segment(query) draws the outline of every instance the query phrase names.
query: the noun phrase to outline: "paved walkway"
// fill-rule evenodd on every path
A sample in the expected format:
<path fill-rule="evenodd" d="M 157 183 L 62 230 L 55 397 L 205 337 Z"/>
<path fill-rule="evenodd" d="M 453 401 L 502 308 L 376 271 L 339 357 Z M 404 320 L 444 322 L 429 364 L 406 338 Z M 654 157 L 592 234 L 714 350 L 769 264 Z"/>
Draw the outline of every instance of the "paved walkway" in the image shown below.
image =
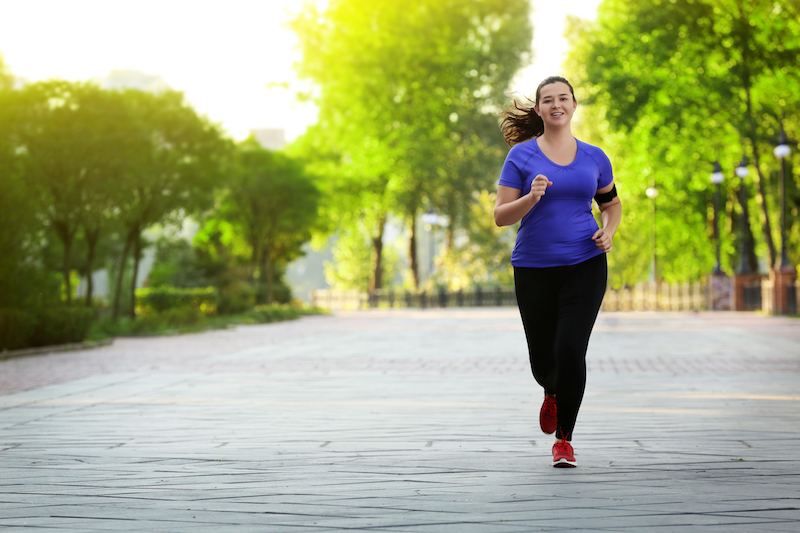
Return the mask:
<path fill-rule="evenodd" d="M 127 531 L 168 532 L 310 532 L 352 530 L 433 533 L 565 531 L 800 532 L 800 320 L 731 313 L 601 313 L 588 354 L 589 380 L 574 439 L 579 468 L 564 470 L 550 467 L 552 438 L 540 433 L 537 422 L 541 395 L 529 373 L 520 321 L 514 308 L 357 312 L 177 337 L 119 339 L 110 347 L 0 361 L 0 528 L 5 533 L 52 529 L 60 532 Z"/>

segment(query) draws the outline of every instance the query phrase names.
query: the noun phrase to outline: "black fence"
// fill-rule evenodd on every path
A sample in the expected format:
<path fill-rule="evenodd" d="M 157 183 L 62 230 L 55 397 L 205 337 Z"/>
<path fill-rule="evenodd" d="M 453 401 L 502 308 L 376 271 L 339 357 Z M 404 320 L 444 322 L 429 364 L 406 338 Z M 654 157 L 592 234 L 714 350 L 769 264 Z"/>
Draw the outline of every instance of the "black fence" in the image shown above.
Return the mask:
<path fill-rule="evenodd" d="M 516 296 L 513 288 L 498 287 L 484 288 L 479 286 L 474 289 L 451 291 L 441 287 L 437 290 L 416 292 L 404 291 L 375 291 L 368 294 L 367 299 L 367 305 L 372 308 L 421 308 L 436 307 L 440 308 L 455 307 L 508 306 L 517 306 Z"/>
<path fill-rule="evenodd" d="M 311 291 L 311 305 L 325 309 L 336 310 L 411 308 L 493 307 L 517 305 L 514 288 L 497 286 L 487 287 L 478 287 L 454 291 L 443 288 L 418 292 L 385 290 L 368 293 L 356 291 L 341 291 L 325 289 Z M 707 310 L 707 286 L 702 283 L 682 284 L 644 283 L 633 286 L 607 290 L 602 309 L 608 311 L 679 310 Z M 771 280 L 765 276 L 742 285 L 742 300 L 735 304 L 739 310 L 753 311 L 762 310 L 767 313 L 774 313 L 776 293 Z M 798 291 L 796 281 L 786 286 L 784 314 L 797 314 Z"/>
<path fill-rule="evenodd" d="M 744 310 L 751 311 L 762 309 L 762 285 L 760 280 L 755 282 L 745 284 L 742 286 L 743 296 L 742 294 Z"/>
<path fill-rule="evenodd" d="M 786 310 L 787 314 L 793 315 L 798 313 L 797 302 L 797 289 L 796 280 L 786 286 L 786 303 L 787 307 Z"/>

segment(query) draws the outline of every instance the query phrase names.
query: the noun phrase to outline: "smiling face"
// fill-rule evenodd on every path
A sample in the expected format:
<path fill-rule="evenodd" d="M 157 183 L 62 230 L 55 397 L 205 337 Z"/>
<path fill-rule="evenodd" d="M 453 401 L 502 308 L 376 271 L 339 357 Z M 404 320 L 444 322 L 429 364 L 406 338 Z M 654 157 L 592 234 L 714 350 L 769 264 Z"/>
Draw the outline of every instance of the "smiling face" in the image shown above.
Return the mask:
<path fill-rule="evenodd" d="M 541 87 L 535 109 L 544 122 L 546 128 L 549 126 L 554 127 L 563 126 L 569 124 L 577 106 L 577 103 L 570 88 L 566 83 L 560 82 L 556 82 Z"/>

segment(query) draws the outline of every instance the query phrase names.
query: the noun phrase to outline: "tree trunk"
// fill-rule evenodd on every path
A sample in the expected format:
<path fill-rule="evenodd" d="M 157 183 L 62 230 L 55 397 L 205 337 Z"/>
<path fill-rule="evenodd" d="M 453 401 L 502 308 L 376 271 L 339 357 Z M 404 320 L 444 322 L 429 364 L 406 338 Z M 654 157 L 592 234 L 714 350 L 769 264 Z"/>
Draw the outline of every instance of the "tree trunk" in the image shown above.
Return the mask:
<path fill-rule="evenodd" d="M 259 273 L 258 279 L 255 280 L 256 298 L 256 303 L 259 304 L 271 303 L 271 301 L 268 294 L 269 290 L 267 279 L 268 274 L 267 270 L 268 270 L 267 264 L 268 260 L 266 249 L 261 249 L 257 258 L 257 265 Z"/>
<path fill-rule="evenodd" d="M 445 212 L 447 217 L 447 225 L 445 228 L 445 238 L 443 256 L 454 250 L 455 231 L 454 230 L 457 218 L 457 205 L 455 201 L 455 197 L 450 196 L 449 195 Z"/>
<path fill-rule="evenodd" d="M 53 228 L 59 238 L 64 246 L 63 255 L 62 275 L 64 279 L 64 283 L 66 291 L 66 297 L 67 305 L 72 305 L 72 288 L 70 276 L 71 268 L 71 254 L 76 230 L 69 227 L 68 223 L 61 221 L 52 221 Z"/>
<path fill-rule="evenodd" d="M 112 316 L 115 321 L 119 316 L 120 304 L 124 274 L 126 269 L 127 258 L 132 242 L 130 231 L 126 237 L 124 248 L 121 257 L 117 275 Z"/>
<path fill-rule="evenodd" d="M 92 306 L 93 290 L 93 264 L 95 257 L 97 244 L 99 240 L 100 232 L 100 228 L 89 230 L 85 230 L 85 236 L 87 243 L 87 291 L 85 300 L 85 304 L 88 308 Z"/>
<path fill-rule="evenodd" d="M 764 184 L 765 180 L 761 171 L 760 164 L 760 159 L 757 144 L 754 137 L 750 138 L 754 159 L 754 164 L 757 176 L 756 183 L 757 184 L 759 201 L 762 211 L 764 221 L 763 226 L 764 237 L 768 247 L 769 253 L 769 267 L 771 268 L 776 264 L 777 256 L 775 245 L 773 240 L 766 193 Z"/>
<path fill-rule="evenodd" d="M 135 294 L 142 249 L 142 240 L 140 232 L 137 230 L 134 239 L 133 273 L 130 288 L 130 299 L 128 313 L 129 318 L 135 318 L 136 315 L 135 310 Z"/>
<path fill-rule="evenodd" d="M 757 177 L 756 182 L 758 190 L 758 195 L 764 219 L 763 229 L 765 241 L 768 247 L 770 258 L 770 268 L 775 264 L 777 257 L 776 249 L 773 241 L 769 216 L 768 206 L 763 177 L 760 166 L 760 155 L 756 139 L 755 122 L 753 115 L 752 97 L 750 87 L 750 75 L 745 62 L 745 70 L 742 76 L 742 83 L 745 91 L 746 101 L 746 119 L 747 129 L 746 136 L 750 141 L 753 154 L 753 159 L 756 170 Z M 747 60 L 747 50 L 743 48 L 743 57 Z"/>
<path fill-rule="evenodd" d="M 412 212 L 410 219 L 411 225 L 411 233 L 409 241 L 409 259 L 414 281 L 415 289 L 419 290 L 420 283 L 417 252 L 416 219 L 415 212 Z"/>
<path fill-rule="evenodd" d="M 265 259 L 266 280 L 267 296 L 267 303 L 271 304 L 275 301 L 274 292 L 274 263 L 266 252 L 264 255 Z"/>
<path fill-rule="evenodd" d="M 743 234 L 741 237 L 743 240 L 745 259 L 749 268 L 750 272 L 754 273 L 758 272 L 758 260 L 755 251 L 755 244 L 751 226 L 749 219 L 748 199 L 744 193 L 747 189 L 741 189 L 737 195 L 742 209 L 741 217 L 744 219 L 739 223 L 739 227 L 743 227 Z M 739 187 L 744 187 L 743 182 Z M 732 232 L 736 231 L 734 228 Z"/>
<path fill-rule="evenodd" d="M 382 259 L 383 239 L 386 220 L 386 216 L 384 215 L 379 218 L 378 226 L 378 235 L 372 238 L 372 242 L 375 253 L 372 274 L 370 281 L 369 288 L 370 292 L 382 289 L 382 280 L 383 270 Z"/>
<path fill-rule="evenodd" d="M 63 241 L 64 246 L 63 269 L 63 274 L 66 291 L 66 297 L 67 305 L 72 305 L 72 289 L 70 272 L 71 274 L 71 255 L 73 239 L 71 234 L 70 237 Z"/>

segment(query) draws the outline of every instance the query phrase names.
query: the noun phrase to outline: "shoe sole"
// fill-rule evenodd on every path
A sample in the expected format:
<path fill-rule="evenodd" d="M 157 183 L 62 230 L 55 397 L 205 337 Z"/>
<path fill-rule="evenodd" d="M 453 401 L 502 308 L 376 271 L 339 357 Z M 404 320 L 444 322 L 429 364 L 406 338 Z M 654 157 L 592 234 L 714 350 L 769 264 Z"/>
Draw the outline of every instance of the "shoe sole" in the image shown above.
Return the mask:
<path fill-rule="evenodd" d="M 553 463 L 553 467 L 560 468 L 573 468 L 577 466 L 577 461 L 569 461 L 563 458 Z"/>

